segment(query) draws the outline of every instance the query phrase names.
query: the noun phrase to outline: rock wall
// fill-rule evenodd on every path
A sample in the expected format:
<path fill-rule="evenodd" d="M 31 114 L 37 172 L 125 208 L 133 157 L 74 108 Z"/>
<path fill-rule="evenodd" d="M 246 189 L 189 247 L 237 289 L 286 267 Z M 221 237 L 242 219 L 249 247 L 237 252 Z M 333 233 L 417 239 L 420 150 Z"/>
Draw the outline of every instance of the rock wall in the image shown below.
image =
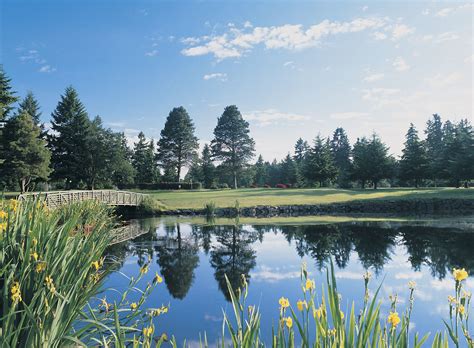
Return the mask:
<path fill-rule="evenodd" d="M 464 199 L 424 199 L 404 200 L 401 199 L 397 200 L 378 200 L 356 201 L 326 204 L 304 205 L 287 205 L 279 206 L 261 205 L 253 207 L 240 208 L 240 216 L 245 217 L 266 217 L 289 216 L 334 215 L 369 214 L 412 215 L 474 215 L 474 200 Z M 204 210 L 182 209 L 162 212 L 166 215 L 205 215 Z M 219 217 L 235 217 L 237 213 L 235 208 L 216 208 L 215 215 Z"/>

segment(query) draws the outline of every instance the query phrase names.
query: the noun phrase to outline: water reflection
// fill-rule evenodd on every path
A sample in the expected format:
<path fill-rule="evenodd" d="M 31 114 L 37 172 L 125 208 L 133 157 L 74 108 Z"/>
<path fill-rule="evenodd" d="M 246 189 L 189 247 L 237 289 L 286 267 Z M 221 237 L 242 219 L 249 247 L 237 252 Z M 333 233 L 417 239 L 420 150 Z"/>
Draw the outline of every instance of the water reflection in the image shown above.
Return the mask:
<path fill-rule="evenodd" d="M 137 264 L 141 266 L 150 260 L 156 260 L 169 292 L 173 298 L 184 299 L 192 286 L 195 278 L 195 271 L 199 264 L 199 254 L 200 250 L 207 256 L 219 289 L 228 301 L 230 300 L 225 279 L 226 274 L 234 290 L 242 285 L 242 274 L 250 282 L 251 272 L 257 264 L 255 246 L 264 241 L 267 235 L 282 235 L 301 258 L 308 257 L 312 259 L 317 269 L 322 270 L 332 258 L 339 269 L 347 268 L 352 255 L 356 255 L 362 267 L 379 274 L 395 254 L 395 249 L 400 246 L 405 248 L 408 261 L 414 271 L 419 271 L 422 266 L 429 268 L 432 278 L 444 279 L 453 267 L 465 267 L 471 275 L 474 271 L 474 236 L 471 224 L 458 227 L 441 227 L 415 223 L 385 222 L 352 222 L 310 225 L 279 226 L 275 225 L 241 225 L 237 219 L 225 225 L 183 223 L 177 220 L 144 219 L 133 222 L 149 232 L 133 240 L 111 248 L 109 252 L 121 261 L 135 255 Z"/>

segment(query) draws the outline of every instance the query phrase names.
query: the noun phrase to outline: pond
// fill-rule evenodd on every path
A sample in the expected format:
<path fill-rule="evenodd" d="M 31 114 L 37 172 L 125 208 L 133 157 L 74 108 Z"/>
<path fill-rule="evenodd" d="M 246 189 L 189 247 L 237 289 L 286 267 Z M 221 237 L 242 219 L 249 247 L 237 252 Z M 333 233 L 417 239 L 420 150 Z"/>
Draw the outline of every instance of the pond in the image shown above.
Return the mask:
<path fill-rule="evenodd" d="M 373 292 L 381 282 L 382 317 L 386 317 L 390 307 L 389 295 L 399 294 L 399 312 L 406 307 L 408 300 L 408 282 L 412 280 L 417 283 L 412 321 L 413 330 L 422 333 L 444 330 L 442 318 L 449 319 L 448 295 L 453 295 L 454 286 L 451 274 L 452 267 L 465 267 L 470 276 L 466 283 L 469 290 L 474 291 L 474 219 L 423 220 L 403 219 L 376 220 L 343 218 L 292 219 L 283 224 L 271 221 L 220 220 L 213 224 L 206 224 L 203 220 L 167 217 L 135 220 L 130 222 L 146 233 L 133 240 L 110 247 L 109 254 L 119 259 L 121 272 L 130 276 L 138 274 L 141 266 L 150 260 L 150 271 L 143 280 L 143 288 L 157 271 L 165 280 L 156 289 L 145 305 L 152 307 L 171 305 L 168 313 L 155 319 L 156 333 L 174 334 L 180 343 L 186 338 L 189 344 L 198 343 L 200 335 L 206 334 L 209 342 L 216 342 L 222 331 L 223 311 L 232 312 L 225 280 L 226 274 L 234 286 L 239 287 L 242 273 L 249 279 L 249 293 L 247 303 L 259 306 L 262 314 L 262 339 L 270 340 L 272 327 L 278 319 L 278 299 L 282 296 L 288 297 L 293 305 L 301 297 L 300 270 L 302 263 L 306 263 L 311 277 L 315 279 L 318 291 L 325 282 L 326 270 L 332 259 L 334 265 L 343 309 L 349 311 L 352 302 L 360 309 L 364 294 L 363 274 L 368 270 L 373 274 L 370 287 Z M 128 281 L 116 271 L 107 278 L 106 286 L 120 290 L 126 288 Z"/>

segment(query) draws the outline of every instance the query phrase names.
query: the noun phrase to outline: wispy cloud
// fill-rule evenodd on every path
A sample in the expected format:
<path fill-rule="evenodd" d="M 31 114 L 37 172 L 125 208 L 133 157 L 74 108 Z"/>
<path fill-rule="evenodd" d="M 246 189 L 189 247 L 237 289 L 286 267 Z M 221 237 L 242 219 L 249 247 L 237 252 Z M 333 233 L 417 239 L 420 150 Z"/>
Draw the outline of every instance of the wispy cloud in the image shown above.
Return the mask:
<path fill-rule="evenodd" d="M 19 60 L 25 63 L 32 63 L 40 66 L 38 71 L 44 73 L 50 73 L 56 71 L 56 68 L 47 63 L 47 60 L 42 57 L 37 49 L 26 49 L 23 47 L 19 47 L 15 50 L 20 53 Z"/>
<path fill-rule="evenodd" d="M 204 80 L 214 80 L 212 79 L 218 80 L 223 82 L 227 81 L 227 74 L 225 73 L 212 73 L 210 74 L 205 74 L 203 77 Z"/>
<path fill-rule="evenodd" d="M 154 49 L 145 53 L 145 56 L 152 57 L 157 55 L 158 54 L 158 50 L 156 49 Z"/>
<path fill-rule="evenodd" d="M 287 24 L 279 26 L 261 27 L 246 26 L 239 28 L 234 25 L 227 27 L 227 31 L 220 35 L 207 35 L 199 37 L 185 37 L 180 41 L 187 46 L 180 52 L 186 56 L 212 55 L 218 60 L 240 57 L 249 52 L 257 45 L 261 45 L 267 49 L 278 49 L 297 50 L 319 46 L 325 38 L 342 34 L 356 33 L 370 30 L 381 31 L 388 30 L 395 41 L 415 30 L 403 24 L 390 24 L 391 20 L 386 17 L 371 17 L 369 18 L 357 18 L 351 21 L 343 22 L 326 20 L 306 28 L 300 24 Z"/>
<path fill-rule="evenodd" d="M 41 69 L 37 70 L 42 73 L 50 73 L 56 71 L 56 68 L 52 67 L 49 65 L 45 65 L 39 68 Z"/>
<path fill-rule="evenodd" d="M 342 112 L 340 113 L 334 113 L 330 114 L 330 118 L 332 119 L 339 120 L 344 120 L 357 119 L 366 118 L 371 114 L 364 112 Z"/>
<path fill-rule="evenodd" d="M 244 113 L 243 117 L 247 120 L 256 122 L 260 126 L 265 126 L 277 123 L 303 121 L 311 119 L 309 116 L 296 113 L 281 112 L 275 109 L 267 109 L 263 110 L 252 111 Z"/>
<path fill-rule="evenodd" d="M 447 86 L 452 85 L 458 82 L 462 79 L 462 75 L 460 73 L 454 72 L 453 73 L 447 74 L 446 75 L 442 74 L 438 74 L 434 76 L 431 78 L 426 79 L 426 80 L 431 86 L 436 87 L 443 87 Z"/>
<path fill-rule="evenodd" d="M 396 70 L 402 72 L 402 71 L 406 71 L 410 69 L 410 65 L 408 65 L 406 61 L 401 57 L 399 56 L 394 60 L 392 64 L 395 69 Z"/>
<path fill-rule="evenodd" d="M 371 74 L 365 77 L 364 80 L 366 82 L 373 82 L 378 81 L 384 78 L 384 73 L 377 73 L 375 74 Z"/>

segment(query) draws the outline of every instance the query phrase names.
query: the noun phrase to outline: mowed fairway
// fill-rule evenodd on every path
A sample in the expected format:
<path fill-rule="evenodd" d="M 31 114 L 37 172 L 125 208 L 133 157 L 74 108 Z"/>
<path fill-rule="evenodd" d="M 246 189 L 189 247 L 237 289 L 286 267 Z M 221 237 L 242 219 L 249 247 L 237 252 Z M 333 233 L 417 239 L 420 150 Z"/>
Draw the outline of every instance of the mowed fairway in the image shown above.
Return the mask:
<path fill-rule="evenodd" d="M 219 207 L 233 207 L 238 199 L 240 207 L 245 207 L 261 205 L 285 205 L 324 204 L 357 200 L 402 199 L 458 198 L 474 199 L 474 189 L 437 188 L 417 189 L 404 189 L 352 190 L 330 189 L 267 189 L 260 188 L 256 189 L 221 190 L 179 191 L 141 191 L 152 195 L 163 203 L 169 210 L 182 209 L 202 209 L 206 203 L 213 202 Z"/>

